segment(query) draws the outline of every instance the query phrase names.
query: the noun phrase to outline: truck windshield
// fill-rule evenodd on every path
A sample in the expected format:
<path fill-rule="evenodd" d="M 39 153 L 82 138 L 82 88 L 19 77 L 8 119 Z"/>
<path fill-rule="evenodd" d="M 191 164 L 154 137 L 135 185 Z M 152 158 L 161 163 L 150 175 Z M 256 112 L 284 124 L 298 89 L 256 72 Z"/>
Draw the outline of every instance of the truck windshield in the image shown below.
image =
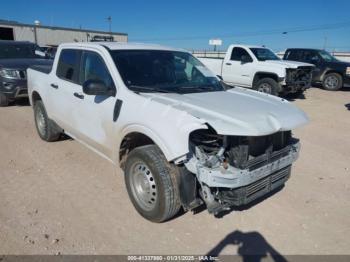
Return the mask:
<path fill-rule="evenodd" d="M 110 53 L 125 84 L 131 90 L 142 92 L 160 92 L 183 93 L 207 92 L 216 91 L 225 91 L 224 84 L 198 60 L 188 53 L 176 51 L 152 50 L 112 50 Z"/>
<path fill-rule="evenodd" d="M 30 58 L 36 58 L 39 56 L 36 56 L 35 51 L 35 45 L 31 44 L 1 44 L 0 47 L 0 59 L 11 59 Z"/>
<path fill-rule="evenodd" d="M 324 60 L 327 62 L 338 61 L 335 57 L 328 53 L 327 51 L 322 50 L 318 52 L 320 53 L 319 54 L 322 58 Z"/>
<path fill-rule="evenodd" d="M 274 60 L 280 60 L 280 58 L 270 50 L 266 48 L 250 48 L 250 49 L 254 54 L 259 61 Z"/>

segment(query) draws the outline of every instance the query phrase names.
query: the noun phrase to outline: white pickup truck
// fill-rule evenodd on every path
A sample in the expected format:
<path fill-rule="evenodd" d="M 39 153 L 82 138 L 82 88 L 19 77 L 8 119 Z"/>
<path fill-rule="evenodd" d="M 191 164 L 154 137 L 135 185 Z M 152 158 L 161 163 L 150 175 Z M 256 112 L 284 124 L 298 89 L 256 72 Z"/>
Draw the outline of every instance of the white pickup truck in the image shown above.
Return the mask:
<path fill-rule="evenodd" d="M 227 51 L 224 59 L 216 58 L 199 58 L 199 60 L 216 74 L 222 78 L 228 85 L 240 86 L 275 95 L 284 95 L 290 93 L 296 93 L 300 95 L 305 90 L 311 86 L 313 65 L 299 62 L 282 60 L 269 49 L 257 46 L 235 45 L 230 45 Z"/>
<path fill-rule="evenodd" d="M 181 207 L 189 211 L 205 202 L 209 212 L 215 214 L 230 207 L 244 205 L 282 186 L 290 176 L 292 163 L 296 160 L 299 152 L 299 141 L 292 137 L 291 130 L 306 123 L 308 119 L 305 113 L 292 104 L 277 97 L 238 87 L 230 89 L 187 51 L 159 46 L 125 43 L 77 43 L 60 45 L 52 67 L 35 66 L 27 70 L 30 102 L 33 107 L 36 126 L 39 136 L 46 141 L 57 141 L 63 132 L 80 142 L 124 170 L 126 186 L 132 203 L 142 216 L 154 222 L 162 222 L 174 216 Z"/>

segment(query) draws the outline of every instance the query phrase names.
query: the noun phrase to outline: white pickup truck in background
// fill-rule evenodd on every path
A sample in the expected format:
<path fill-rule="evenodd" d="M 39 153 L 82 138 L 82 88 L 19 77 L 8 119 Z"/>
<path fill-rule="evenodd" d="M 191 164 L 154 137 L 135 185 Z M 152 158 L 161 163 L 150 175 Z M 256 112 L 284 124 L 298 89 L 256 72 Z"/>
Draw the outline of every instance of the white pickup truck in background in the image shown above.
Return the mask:
<path fill-rule="evenodd" d="M 38 134 L 44 141 L 54 141 L 60 139 L 60 134 L 65 133 L 88 147 L 124 170 L 126 186 L 131 200 L 138 212 L 150 221 L 159 222 L 172 218 L 182 207 L 189 211 L 205 202 L 209 212 L 215 214 L 232 206 L 245 205 L 284 185 L 290 176 L 292 163 L 298 158 L 300 141 L 292 137 L 291 130 L 306 123 L 308 119 L 304 112 L 286 100 L 238 87 L 230 89 L 187 51 L 154 45 L 103 42 L 99 43 L 77 43 L 60 45 L 52 67 L 37 66 L 27 70 L 30 102 L 34 109 L 34 117 Z"/>
<path fill-rule="evenodd" d="M 230 45 L 227 51 L 224 59 L 216 58 L 198 58 L 201 62 L 224 80 L 224 82 L 230 85 L 252 88 L 258 91 L 275 95 L 284 95 L 290 93 L 296 93 L 300 94 L 305 90 L 311 86 L 313 65 L 299 62 L 282 60 L 269 49 L 257 46 L 235 45 Z"/>

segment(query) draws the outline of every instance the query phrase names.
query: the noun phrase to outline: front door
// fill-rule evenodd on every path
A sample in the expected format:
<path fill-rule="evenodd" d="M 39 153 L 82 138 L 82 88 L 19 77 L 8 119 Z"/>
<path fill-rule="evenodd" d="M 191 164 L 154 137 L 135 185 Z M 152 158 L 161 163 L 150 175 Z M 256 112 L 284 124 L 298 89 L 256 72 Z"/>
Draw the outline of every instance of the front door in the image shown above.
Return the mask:
<path fill-rule="evenodd" d="M 231 54 L 230 60 L 224 60 L 222 72 L 223 79 L 230 84 L 247 87 L 251 87 L 253 77 L 252 75 L 252 64 L 253 60 L 249 54 L 244 48 L 238 47 L 234 47 Z"/>
<path fill-rule="evenodd" d="M 114 111 L 117 101 L 117 97 L 104 95 L 87 95 L 82 92 L 82 84 L 88 80 L 102 80 L 109 88 L 116 88 L 102 55 L 94 51 L 83 51 L 81 56 L 79 81 L 81 85 L 75 89 L 76 96 L 75 97 L 79 105 L 76 112 L 77 117 L 75 119 L 74 128 L 78 134 L 79 139 L 88 146 L 97 151 L 111 160 L 113 148 L 115 146 L 112 140 L 115 126 L 115 123 L 113 117 Z"/>

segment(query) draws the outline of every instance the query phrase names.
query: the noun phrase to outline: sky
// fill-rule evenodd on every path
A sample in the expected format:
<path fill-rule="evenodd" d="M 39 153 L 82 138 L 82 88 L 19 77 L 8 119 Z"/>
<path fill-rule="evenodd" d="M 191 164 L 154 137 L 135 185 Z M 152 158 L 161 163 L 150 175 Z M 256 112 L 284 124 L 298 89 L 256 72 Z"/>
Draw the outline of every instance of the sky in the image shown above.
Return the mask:
<path fill-rule="evenodd" d="M 165 45 L 195 50 L 212 49 L 208 42 L 210 38 L 221 38 L 224 44 L 218 48 L 224 50 L 231 43 L 265 45 L 276 51 L 283 50 L 289 47 L 302 47 L 325 48 L 331 51 L 350 51 L 350 0 L 314 0 L 282 0 L 276 1 L 242 0 L 238 1 L 220 0 L 215 1 L 177 0 L 168 1 L 136 0 L 119 1 L 105 0 L 92 1 L 70 0 L 27 0 L 2 1 L 0 12 L 0 19 L 13 20 L 24 23 L 32 23 L 36 20 L 40 21 L 42 25 L 57 26 L 102 30 L 109 31 L 107 17 L 112 16 L 112 31 L 128 33 L 130 42 L 138 42 L 157 43 Z"/>

